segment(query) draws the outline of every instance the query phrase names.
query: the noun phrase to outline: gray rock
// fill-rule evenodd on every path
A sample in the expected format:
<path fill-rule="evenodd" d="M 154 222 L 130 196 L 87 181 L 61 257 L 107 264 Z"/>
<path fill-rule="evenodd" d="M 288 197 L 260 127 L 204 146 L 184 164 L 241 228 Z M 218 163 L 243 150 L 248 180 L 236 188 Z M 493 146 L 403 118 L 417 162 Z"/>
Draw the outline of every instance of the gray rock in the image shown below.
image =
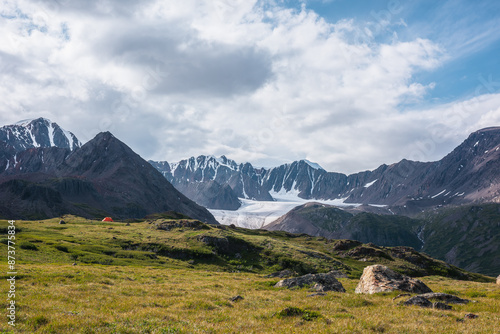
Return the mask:
<path fill-rule="evenodd" d="M 345 292 L 345 290 L 341 283 L 336 279 L 333 273 L 329 272 L 330 273 L 310 274 L 294 278 L 290 278 L 282 280 L 276 283 L 275 287 L 285 287 L 289 289 L 294 288 L 298 288 L 306 286 L 312 286 L 312 289 L 319 292 L 334 291 L 341 292 Z"/>
<path fill-rule="evenodd" d="M 63 220 L 61 220 L 60 219 L 59 224 L 65 224 L 67 223 Z"/>
<path fill-rule="evenodd" d="M 409 297 L 412 295 L 408 293 L 403 293 L 405 294 L 400 294 L 397 296 L 393 298 L 393 302 L 394 301 L 397 299 L 404 297 Z"/>
<path fill-rule="evenodd" d="M 465 314 L 464 318 L 467 319 L 474 319 L 479 317 L 478 315 L 471 313 L 467 313 L 469 314 Z"/>
<path fill-rule="evenodd" d="M 360 281 L 355 290 L 356 293 L 361 293 L 370 294 L 382 292 L 389 292 L 397 290 L 413 293 L 428 293 L 433 291 L 419 280 L 398 273 L 382 265 L 373 265 L 371 266 L 365 267 Z"/>
<path fill-rule="evenodd" d="M 430 300 L 435 300 L 447 303 L 448 304 L 466 304 L 470 302 L 470 300 L 460 298 L 456 296 L 444 293 L 425 293 L 425 294 L 418 295 L 425 298 L 426 298 Z"/>
<path fill-rule="evenodd" d="M 446 304 L 440 302 L 436 302 L 432 304 L 432 306 L 434 309 L 447 310 L 451 310 L 452 308 L 453 307 Z"/>
<path fill-rule="evenodd" d="M 264 277 L 269 278 L 276 278 L 274 277 L 283 278 L 287 278 L 298 275 L 297 274 L 297 273 L 288 269 L 286 269 L 284 270 L 272 273 Z"/>
<path fill-rule="evenodd" d="M 425 293 L 427 294 L 422 294 L 412 297 L 402 304 L 405 305 L 415 305 L 423 307 L 431 307 L 435 309 L 447 310 L 451 310 L 453 308 L 447 304 L 449 303 L 454 304 L 466 304 L 470 302 L 469 300 L 463 299 L 453 295 L 442 293 Z M 431 302 L 431 300 L 438 300 L 438 302 Z"/>
<path fill-rule="evenodd" d="M 336 270 L 333 270 L 329 272 L 336 278 L 348 278 L 348 276 L 344 273 L 340 271 Z"/>
<path fill-rule="evenodd" d="M 166 220 L 155 224 L 156 229 L 162 230 L 169 231 L 175 228 L 183 228 L 197 230 L 208 230 L 210 229 L 207 225 L 200 221 L 196 220 L 194 221 L 181 219 L 183 220 L 174 220 L 176 221 Z M 154 222 L 150 222 L 150 224 L 152 223 Z"/>
<path fill-rule="evenodd" d="M 235 302 L 240 301 L 238 300 L 243 300 L 244 298 L 242 296 L 238 295 L 233 297 L 232 298 L 231 296 L 230 301 Z"/>
<path fill-rule="evenodd" d="M 433 303 L 431 302 L 426 298 L 419 296 L 414 296 L 407 300 L 408 301 L 403 302 L 403 305 L 408 306 L 412 305 L 416 306 L 425 307 L 429 308 L 433 306 Z"/>

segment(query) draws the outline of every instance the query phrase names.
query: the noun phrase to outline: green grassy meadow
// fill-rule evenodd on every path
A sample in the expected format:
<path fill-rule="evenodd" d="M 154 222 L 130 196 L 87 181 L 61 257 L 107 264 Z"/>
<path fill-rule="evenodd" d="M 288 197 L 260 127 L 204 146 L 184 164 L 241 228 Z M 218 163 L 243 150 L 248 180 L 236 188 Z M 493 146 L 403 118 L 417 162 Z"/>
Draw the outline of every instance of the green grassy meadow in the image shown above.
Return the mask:
<path fill-rule="evenodd" d="M 469 276 L 469 280 L 456 280 L 435 274 L 455 272 L 440 261 L 433 262 L 428 269 L 433 275 L 420 278 L 434 291 L 450 293 L 476 301 L 465 305 L 453 305 L 453 310 L 448 311 L 401 306 L 392 299 L 400 293 L 358 295 L 353 292 L 364 267 L 379 262 L 401 272 L 418 272 L 411 262 L 389 256 L 356 259 L 332 251 L 332 241 L 301 235 L 195 224 L 191 226 L 162 220 L 135 222 L 101 222 L 68 216 L 63 218 L 67 224 L 59 224 L 60 219 L 16 222 L 16 327 L 7 324 L 7 303 L 4 304 L 0 333 L 500 333 L 500 288 L 492 278 L 476 274 Z M 337 269 L 347 273 L 349 278 L 339 279 L 346 289 L 346 293 L 329 292 L 324 295 L 309 296 L 314 293 L 306 288 L 294 290 L 273 288 L 278 278 L 265 278 L 266 274 L 286 268 L 294 270 L 298 273 L 321 272 Z M 7 299 L 8 277 L 6 234 L 7 221 L 0 221 L 0 256 L 1 292 Z M 463 319 L 468 312 L 478 315 L 476 319 Z M 243 300 L 230 301 L 239 294 Z"/>

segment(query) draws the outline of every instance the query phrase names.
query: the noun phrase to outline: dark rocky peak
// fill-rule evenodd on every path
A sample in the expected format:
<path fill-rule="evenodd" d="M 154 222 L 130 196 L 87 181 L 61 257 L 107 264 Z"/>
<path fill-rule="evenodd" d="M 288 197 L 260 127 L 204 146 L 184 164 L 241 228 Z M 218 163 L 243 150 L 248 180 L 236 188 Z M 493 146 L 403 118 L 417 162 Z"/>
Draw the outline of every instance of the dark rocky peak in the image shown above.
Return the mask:
<path fill-rule="evenodd" d="M 43 203 L 39 201 L 33 204 L 36 198 L 31 199 L 23 195 L 25 192 L 22 188 L 13 195 L 11 187 L 0 193 L 0 199 L 8 197 L 16 197 L 17 203 L 9 206 L 13 217 L 25 217 L 26 213 L 52 217 L 67 213 L 93 217 L 97 215 L 125 218 L 138 218 L 155 212 L 175 211 L 196 219 L 216 224 L 214 217 L 204 208 L 191 201 L 175 189 L 157 170 L 109 132 L 103 132 L 75 151 L 63 148 L 53 147 L 44 148 L 40 147 L 31 148 L 15 154 L 13 159 L 7 162 L 12 166 L 0 174 L 0 185 L 14 179 L 23 180 L 25 189 L 32 183 L 38 187 L 40 196 L 48 200 Z M 43 194 L 59 194 L 57 198 Z M 74 203 L 81 203 L 85 206 L 75 206 Z"/>
<path fill-rule="evenodd" d="M 317 170 L 319 169 L 324 170 L 319 164 L 312 162 L 306 159 L 303 159 L 298 162 L 302 164 L 306 164 L 310 167 Z"/>
<path fill-rule="evenodd" d="M 98 134 L 91 140 L 84 145 L 78 150 L 69 155 L 65 162 L 66 172 L 73 172 L 89 174 L 95 174 L 95 176 L 105 177 L 107 173 L 112 173 L 117 169 L 123 167 L 130 169 L 139 169 L 151 165 L 142 163 L 144 160 L 130 148 L 111 134 L 110 132 L 103 132 Z"/>
<path fill-rule="evenodd" d="M 219 163 L 219 164 L 224 165 L 234 170 L 235 170 L 238 168 L 238 164 L 233 160 L 229 159 L 224 155 L 223 154 L 220 158 L 216 159 Z"/>
<path fill-rule="evenodd" d="M 500 127 L 491 127 L 489 128 L 481 129 L 469 135 L 469 137 L 449 154 L 440 161 L 443 164 L 456 162 L 460 162 L 462 164 L 466 164 L 477 161 L 477 159 L 489 154 L 498 154 L 500 150 Z"/>

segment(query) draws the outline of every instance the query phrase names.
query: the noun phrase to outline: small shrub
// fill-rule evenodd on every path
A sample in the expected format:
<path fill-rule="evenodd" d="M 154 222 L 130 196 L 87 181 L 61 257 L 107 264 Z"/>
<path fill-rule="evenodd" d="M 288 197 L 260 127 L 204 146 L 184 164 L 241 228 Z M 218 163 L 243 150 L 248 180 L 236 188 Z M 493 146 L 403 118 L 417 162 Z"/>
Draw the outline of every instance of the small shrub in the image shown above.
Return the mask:
<path fill-rule="evenodd" d="M 321 318 L 322 316 L 321 314 L 315 311 L 308 310 L 304 310 L 300 308 L 296 307 L 288 307 L 276 313 L 275 316 L 278 318 L 290 317 L 301 316 L 302 319 L 306 321 L 311 321 L 318 318 Z"/>
<path fill-rule="evenodd" d="M 29 320 L 30 325 L 36 330 L 42 326 L 43 326 L 49 323 L 49 321 L 45 316 L 41 315 L 39 316 L 37 316 Z"/>
<path fill-rule="evenodd" d="M 55 248 L 60 251 L 67 253 L 69 252 L 68 248 L 66 246 L 62 245 L 56 245 Z"/>
<path fill-rule="evenodd" d="M 311 321 L 318 318 L 321 318 L 322 316 L 319 312 L 313 311 L 308 311 L 306 310 L 301 318 L 306 321 Z"/>
<path fill-rule="evenodd" d="M 20 248 L 23 249 L 28 250 L 32 250 L 37 251 L 38 249 L 36 245 L 30 242 L 26 241 L 22 241 L 20 244 Z"/>

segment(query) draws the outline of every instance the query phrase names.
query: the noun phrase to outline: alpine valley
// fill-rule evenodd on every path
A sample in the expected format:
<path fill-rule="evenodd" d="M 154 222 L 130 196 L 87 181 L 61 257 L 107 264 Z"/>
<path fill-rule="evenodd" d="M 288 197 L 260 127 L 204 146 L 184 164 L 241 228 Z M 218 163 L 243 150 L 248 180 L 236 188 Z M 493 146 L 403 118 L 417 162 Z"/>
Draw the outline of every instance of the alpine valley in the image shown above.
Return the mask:
<path fill-rule="evenodd" d="M 493 275 L 500 271 L 500 177 L 500 127 L 491 127 L 474 132 L 460 145 L 441 160 L 434 162 L 420 162 L 405 160 L 389 165 L 383 165 L 372 171 L 365 171 L 349 175 L 326 171 L 317 164 L 304 159 L 273 168 L 255 168 L 249 163 L 238 163 L 225 157 L 203 156 L 194 157 L 174 163 L 150 161 L 175 187 L 197 203 L 209 208 L 219 222 L 223 224 L 307 234 L 338 239 L 353 239 L 385 246 L 410 246 L 465 269 Z"/>
<path fill-rule="evenodd" d="M 311 161 L 302 160 L 272 168 L 256 168 L 248 162 L 238 163 L 226 157 L 199 156 L 173 163 L 165 161 L 146 161 L 109 132 L 100 133 L 84 145 L 71 133 L 50 120 L 39 118 L 4 126 L 0 130 L 0 217 L 4 219 L 45 219 L 70 214 L 88 218 L 111 216 L 118 219 L 141 218 L 155 213 L 174 212 L 208 223 L 306 234 L 333 239 L 350 239 L 385 247 L 408 246 L 467 270 L 488 275 L 497 275 L 500 270 L 500 128 L 486 128 L 473 133 L 451 153 L 437 162 L 420 162 L 404 160 L 390 165 L 383 165 L 372 171 L 365 171 L 349 175 L 327 171 Z"/>

